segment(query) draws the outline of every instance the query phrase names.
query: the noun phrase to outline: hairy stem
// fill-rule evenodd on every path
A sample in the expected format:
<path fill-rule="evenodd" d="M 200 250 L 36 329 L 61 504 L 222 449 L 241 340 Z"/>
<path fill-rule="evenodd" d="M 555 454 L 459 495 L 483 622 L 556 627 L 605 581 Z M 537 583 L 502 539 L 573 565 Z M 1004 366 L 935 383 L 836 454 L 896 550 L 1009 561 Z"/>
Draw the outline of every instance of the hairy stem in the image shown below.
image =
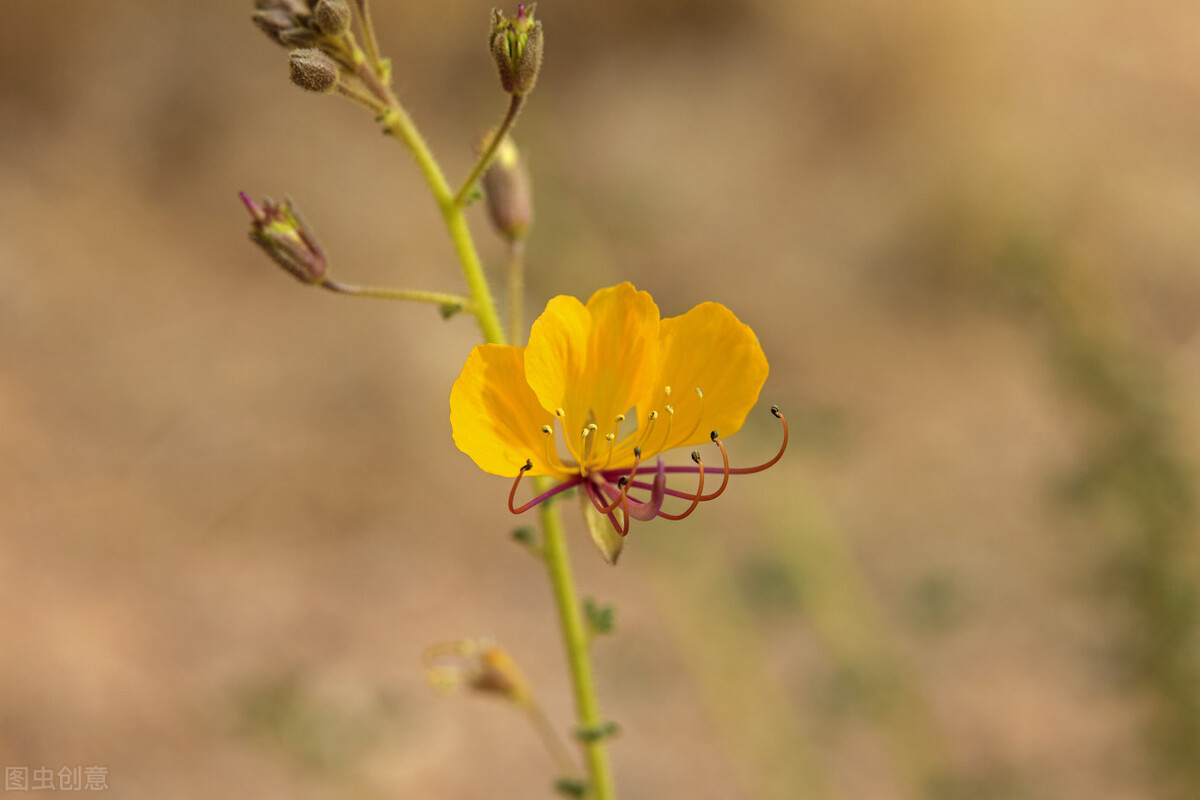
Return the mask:
<path fill-rule="evenodd" d="M 459 259 L 472 301 L 473 311 L 485 340 L 494 343 L 506 343 L 506 337 L 494 304 L 484 271 L 464 216 L 464 209 L 454 202 L 452 191 L 438 163 L 411 118 L 390 89 L 382 83 L 362 58 L 359 51 L 357 75 L 368 89 L 386 105 L 381 121 L 385 131 L 403 144 L 411 153 L 430 188 L 439 207 Z"/>
<path fill-rule="evenodd" d="M 505 136 L 513 126 L 523 104 L 524 96 L 513 95 L 507 112 L 501 124 L 496 130 L 487 146 L 454 196 L 454 204 L 462 207 L 467 196 L 490 164 Z"/>
<path fill-rule="evenodd" d="M 411 152 L 437 202 L 460 261 L 473 307 L 484 341 L 503 345 L 507 340 L 457 193 L 452 192 L 438 163 L 406 111 L 389 88 L 379 78 L 356 47 L 355 53 L 356 73 L 366 88 L 385 105 L 381 119 L 385 131 L 401 142 Z M 557 503 L 543 503 L 540 509 L 543 537 L 542 549 L 560 621 L 575 698 L 578 728 L 587 731 L 600 730 L 602 721 L 592 675 L 587 632 L 575 587 L 562 523 Z M 580 739 L 586 762 L 590 788 L 589 800 L 616 800 L 605 738 L 588 736 Z M 510 128 L 522 104 L 514 97 L 505 119 L 489 147 L 464 185 L 469 190 L 488 163 L 505 132 Z M 539 493 L 549 488 L 539 481 Z M 361 1 L 360 8 L 365 11 L 365 0 Z"/>
<path fill-rule="evenodd" d="M 475 312 L 470 298 L 460 295 L 431 291 L 385 287 L 374 287 L 343 283 L 326 277 L 318 285 L 333 292 L 360 297 L 393 300 L 404 300 L 456 307 L 464 311 Z"/>
<path fill-rule="evenodd" d="M 588 648 L 588 636 L 575 586 L 557 503 L 547 502 L 539 506 L 543 532 L 543 550 L 559 616 L 574 690 L 579 727 L 584 730 L 598 730 L 603 723 L 595 690 Z M 590 781 L 589 800 L 615 800 L 615 792 L 605 739 L 588 737 L 581 741 Z M 539 493 L 549 487 L 543 478 L 537 481 Z"/>

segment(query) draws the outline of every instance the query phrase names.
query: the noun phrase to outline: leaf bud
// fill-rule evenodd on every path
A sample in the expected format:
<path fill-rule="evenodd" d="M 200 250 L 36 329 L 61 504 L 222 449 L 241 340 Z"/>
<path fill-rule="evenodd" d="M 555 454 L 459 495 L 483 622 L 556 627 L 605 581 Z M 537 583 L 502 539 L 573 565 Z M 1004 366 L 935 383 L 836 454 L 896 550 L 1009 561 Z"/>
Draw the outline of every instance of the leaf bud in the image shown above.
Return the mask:
<path fill-rule="evenodd" d="M 506 135 L 500 144 L 488 168 L 483 175 L 482 182 L 490 220 L 498 232 L 511 243 L 525 238 L 533 222 L 532 184 L 529 174 L 513 141 Z M 484 139 L 484 147 L 490 142 L 492 134 Z"/>
<path fill-rule="evenodd" d="M 259 246 L 280 266 L 300 281 L 311 284 L 321 282 L 327 270 L 327 260 L 311 231 L 301 218 L 290 200 L 285 200 L 281 206 L 266 198 L 261 206 L 243 193 L 238 194 L 252 217 L 250 238 Z"/>
<path fill-rule="evenodd" d="M 347 31 L 350 26 L 352 16 L 350 8 L 344 0 L 318 0 L 313 9 L 313 20 L 317 29 L 325 36 L 338 36 Z"/>
<path fill-rule="evenodd" d="M 319 93 L 327 93 L 335 90 L 338 84 L 338 68 L 334 61 L 318 49 L 294 49 L 289 56 L 290 75 L 293 83 L 306 90 Z"/>
<path fill-rule="evenodd" d="M 541 22 L 533 20 L 536 2 L 527 7 L 523 4 L 518 4 L 517 17 L 509 19 L 498 9 L 493 9 L 489 45 L 498 69 L 502 87 L 509 95 L 524 96 L 533 90 L 541 67 L 543 56 L 543 39 Z"/>

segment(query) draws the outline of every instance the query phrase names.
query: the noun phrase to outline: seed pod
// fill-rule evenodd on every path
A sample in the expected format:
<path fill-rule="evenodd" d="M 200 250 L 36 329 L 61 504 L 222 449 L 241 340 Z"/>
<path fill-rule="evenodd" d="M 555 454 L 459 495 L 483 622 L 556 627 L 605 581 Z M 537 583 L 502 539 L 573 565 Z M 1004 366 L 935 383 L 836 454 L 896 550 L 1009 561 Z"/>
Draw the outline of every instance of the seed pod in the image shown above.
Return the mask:
<path fill-rule="evenodd" d="M 493 225 L 504 238 L 511 242 L 525 238 L 533 221 L 533 207 L 531 179 L 517 148 L 510 138 L 505 136 L 482 179 L 482 183 L 490 219 Z"/>

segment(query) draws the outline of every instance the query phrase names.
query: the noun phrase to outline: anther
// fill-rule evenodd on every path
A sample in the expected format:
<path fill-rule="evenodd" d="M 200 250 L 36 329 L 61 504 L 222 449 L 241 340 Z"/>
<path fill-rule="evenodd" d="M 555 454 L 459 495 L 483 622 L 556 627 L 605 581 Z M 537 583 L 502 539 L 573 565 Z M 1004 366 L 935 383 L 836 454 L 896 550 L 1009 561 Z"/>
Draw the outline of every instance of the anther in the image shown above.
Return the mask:
<path fill-rule="evenodd" d="M 783 440 L 777 453 L 773 458 L 756 467 L 729 469 L 730 474 L 753 474 L 764 470 L 772 466 L 780 460 L 787 447 L 789 439 L 789 429 L 786 419 L 777 405 L 773 405 L 770 409 L 771 413 L 782 422 L 783 430 Z"/>
<path fill-rule="evenodd" d="M 591 423 L 582 430 L 581 435 L 583 442 L 583 448 L 582 459 L 580 463 L 581 469 L 586 469 L 587 465 L 590 460 L 595 438 L 593 435 L 599 428 L 595 423 Z"/>
<path fill-rule="evenodd" d="M 712 441 L 718 447 L 722 457 L 723 465 L 723 477 L 721 485 L 715 492 L 701 497 L 701 501 L 707 501 L 718 498 L 728 486 L 730 473 L 728 455 L 724 445 L 720 439 L 717 431 L 715 429 L 711 434 Z"/>
<path fill-rule="evenodd" d="M 548 425 L 543 425 L 540 431 L 544 434 L 551 435 L 553 434 L 553 428 Z"/>
<path fill-rule="evenodd" d="M 719 434 L 717 430 L 713 430 L 710 435 L 711 440 L 715 443 L 719 438 Z"/>
<path fill-rule="evenodd" d="M 672 392 L 672 388 L 669 384 L 664 387 L 664 394 L 669 397 L 670 396 Z"/>

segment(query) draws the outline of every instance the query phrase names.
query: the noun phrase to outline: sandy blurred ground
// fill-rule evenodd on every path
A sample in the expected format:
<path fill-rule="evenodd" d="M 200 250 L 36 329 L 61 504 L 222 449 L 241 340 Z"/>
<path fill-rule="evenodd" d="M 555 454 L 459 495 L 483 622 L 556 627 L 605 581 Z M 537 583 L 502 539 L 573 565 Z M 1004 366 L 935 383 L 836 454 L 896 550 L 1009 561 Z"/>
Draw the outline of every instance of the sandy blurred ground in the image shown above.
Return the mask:
<path fill-rule="evenodd" d="M 777 434 L 765 407 L 778 402 L 793 420 L 795 445 L 783 462 L 686 521 L 638 527 L 617 570 L 604 567 L 575 525 L 575 553 L 584 592 L 618 605 L 620 635 L 595 646 L 603 704 L 625 731 L 612 750 L 623 798 L 1135 798 L 1190 795 L 1175 761 L 1197 757 L 1197 739 L 1169 719 L 1187 714 L 1194 625 L 1169 599 L 1194 585 L 1196 520 L 1188 507 L 1200 404 L 1200 53 L 1200 16 L 1186 3 L 935 4 L 699 2 L 581 4 L 542 0 L 548 39 L 545 72 L 517 131 L 537 180 L 539 222 L 530 247 L 529 314 L 558 292 L 581 296 L 626 278 L 651 291 L 666 315 L 708 299 L 723 301 L 758 332 L 773 366 L 760 409 L 730 447 L 742 463 L 772 452 Z M 535 562 L 508 541 L 507 484 L 479 473 L 451 443 L 446 396 L 477 333 L 468 318 L 443 323 L 432 310 L 334 297 L 303 288 L 273 269 L 248 242 L 236 191 L 296 199 L 347 280 L 458 291 L 453 255 L 412 164 L 353 107 L 288 85 L 285 56 L 248 23 L 248 2 L 6 2 L 0 37 L 0 445 L 0 764 L 30 768 L 103 765 L 114 798 L 549 798 L 552 764 L 510 709 L 475 697 L 436 698 L 423 683 L 420 653 L 432 642 L 491 632 L 521 660 L 557 724 L 569 726 L 570 701 L 549 598 Z M 469 167 L 470 143 L 504 108 L 483 43 L 490 3 L 376 3 L 400 91 L 452 176 Z M 1061 498 L 1110 436 L 1146 429 L 1147 471 L 1115 451 L 1128 470 L 1081 503 Z M 1114 591 L 1105 578 L 1136 557 L 1167 582 Z M 1149 659 L 1139 678 L 1121 681 L 1115 651 Z M 498 264 L 502 253 L 476 218 L 485 257 Z M 1086 381 L 1116 363 L 1113 381 Z"/>

